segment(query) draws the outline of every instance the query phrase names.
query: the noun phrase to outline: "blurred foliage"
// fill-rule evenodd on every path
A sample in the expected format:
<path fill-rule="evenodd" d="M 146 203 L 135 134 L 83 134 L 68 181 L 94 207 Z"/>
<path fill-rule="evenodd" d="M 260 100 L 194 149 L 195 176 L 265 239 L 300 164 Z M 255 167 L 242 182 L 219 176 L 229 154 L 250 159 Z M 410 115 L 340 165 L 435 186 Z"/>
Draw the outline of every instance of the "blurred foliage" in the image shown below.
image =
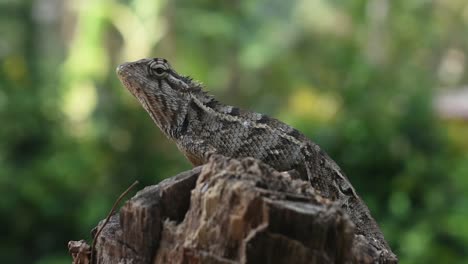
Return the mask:
<path fill-rule="evenodd" d="M 189 74 L 201 81 L 222 101 L 275 116 L 298 128 L 320 145 L 340 164 L 371 209 L 402 263 L 468 263 L 468 120 L 441 120 L 432 109 L 435 92 L 468 84 L 466 61 L 468 54 L 468 3 L 464 0 L 358 0 L 354 1 L 292 0 L 185 1 L 127 0 L 76 1 L 44 0 L 18 1 L 0 0 L 0 191 L 2 195 L 0 202 L 0 258 L 3 263 L 71 263 L 66 248 L 67 241 L 90 237 L 89 232 L 106 214 L 115 198 L 136 178 L 145 186 L 191 167 L 172 143 L 165 139 L 138 103 L 118 82 L 114 70 L 119 63 L 144 57 L 166 57 L 182 74 Z"/>

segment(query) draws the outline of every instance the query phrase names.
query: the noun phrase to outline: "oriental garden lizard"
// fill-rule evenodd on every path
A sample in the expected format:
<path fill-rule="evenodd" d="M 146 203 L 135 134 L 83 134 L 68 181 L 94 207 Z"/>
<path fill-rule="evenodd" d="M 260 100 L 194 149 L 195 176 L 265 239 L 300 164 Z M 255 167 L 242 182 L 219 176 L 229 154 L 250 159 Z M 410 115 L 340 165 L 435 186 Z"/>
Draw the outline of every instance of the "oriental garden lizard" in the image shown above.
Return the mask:
<path fill-rule="evenodd" d="M 167 137 L 175 142 L 177 146 L 192 164 L 196 166 L 206 163 L 210 155 L 217 154 L 233 158 L 253 157 L 262 161 L 279 171 L 292 171 L 298 173 L 326 198 L 338 203 L 349 216 L 356 227 L 355 239 L 365 240 L 369 247 L 376 251 L 379 256 L 373 261 L 383 263 L 392 263 L 397 260 L 384 238 L 382 233 L 365 204 L 358 195 L 348 179 L 335 162 L 318 146 L 297 130 L 278 120 L 259 113 L 244 110 L 221 103 L 204 91 L 202 85 L 188 77 L 180 75 L 171 67 L 167 60 L 160 58 L 152 58 L 121 64 L 117 69 L 117 74 L 125 87 L 134 95 L 156 124 Z"/>

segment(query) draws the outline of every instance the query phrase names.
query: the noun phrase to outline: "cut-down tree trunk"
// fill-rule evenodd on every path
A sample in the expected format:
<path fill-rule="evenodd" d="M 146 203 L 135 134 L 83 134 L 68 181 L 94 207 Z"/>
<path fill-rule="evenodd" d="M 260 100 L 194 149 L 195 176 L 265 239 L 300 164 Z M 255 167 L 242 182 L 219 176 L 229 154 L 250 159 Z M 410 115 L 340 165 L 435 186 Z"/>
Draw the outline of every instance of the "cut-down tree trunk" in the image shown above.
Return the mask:
<path fill-rule="evenodd" d="M 259 161 L 249 158 L 238 160 L 215 156 L 205 165 L 170 178 L 157 185 L 148 187 L 139 192 L 123 206 L 119 213 L 113 216 L 97 240 L 94 263 L 293 263 L 397 263 L 396 257 L 380 248 L 376 248 L 367 242 L 365 235 L 354 235 L 354 226 L 347 214 L 335 203 L 319 196 L 308 182 L 292 179 L 288 175 L 279 173 Z"/>

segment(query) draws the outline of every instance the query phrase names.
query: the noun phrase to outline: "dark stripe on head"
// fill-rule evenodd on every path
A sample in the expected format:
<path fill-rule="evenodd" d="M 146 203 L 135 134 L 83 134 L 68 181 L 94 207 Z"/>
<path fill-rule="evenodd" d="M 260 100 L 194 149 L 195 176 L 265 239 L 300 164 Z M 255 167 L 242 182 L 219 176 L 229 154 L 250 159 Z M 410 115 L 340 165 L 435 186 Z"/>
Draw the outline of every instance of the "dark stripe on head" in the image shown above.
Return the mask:
<path fill-rule="evenodd" d="M 184 135 L 187 131 L 189 123 L 189 121 L 188 112 L 185 116 L 181 126 L 178 132 L 178 135 Z"/>
<path fill-rule="evenodd" d="M 171 75 L 176 79 L 180 80 L 186 83 L 188 82 L 186 81 L 191 81 L 187 79 L 189 78 L 180 75 L 172 69 L 170 69 L 169 68 L 168 73 Z"/>

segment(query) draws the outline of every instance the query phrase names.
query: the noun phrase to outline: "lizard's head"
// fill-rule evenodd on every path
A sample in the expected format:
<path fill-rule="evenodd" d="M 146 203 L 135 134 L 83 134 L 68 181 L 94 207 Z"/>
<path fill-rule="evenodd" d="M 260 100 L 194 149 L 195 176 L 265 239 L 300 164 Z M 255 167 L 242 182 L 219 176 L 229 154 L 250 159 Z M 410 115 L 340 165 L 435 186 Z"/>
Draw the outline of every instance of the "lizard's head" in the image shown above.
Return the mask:
<path fill-rule="evenodd" d="M 200 85 L 189 78 L 180 75 L 172 69 L 167 60 L 160 58 L 143 59 L 133 62 L 125 63 L 117 67 L 117 74 L 123 84 L 139 101 L 155 122 L 160 128 L 164 132 L 169 136 L 174 136 L 177 128 L 183 121 L 191 93 L 201 91 Z"/>

